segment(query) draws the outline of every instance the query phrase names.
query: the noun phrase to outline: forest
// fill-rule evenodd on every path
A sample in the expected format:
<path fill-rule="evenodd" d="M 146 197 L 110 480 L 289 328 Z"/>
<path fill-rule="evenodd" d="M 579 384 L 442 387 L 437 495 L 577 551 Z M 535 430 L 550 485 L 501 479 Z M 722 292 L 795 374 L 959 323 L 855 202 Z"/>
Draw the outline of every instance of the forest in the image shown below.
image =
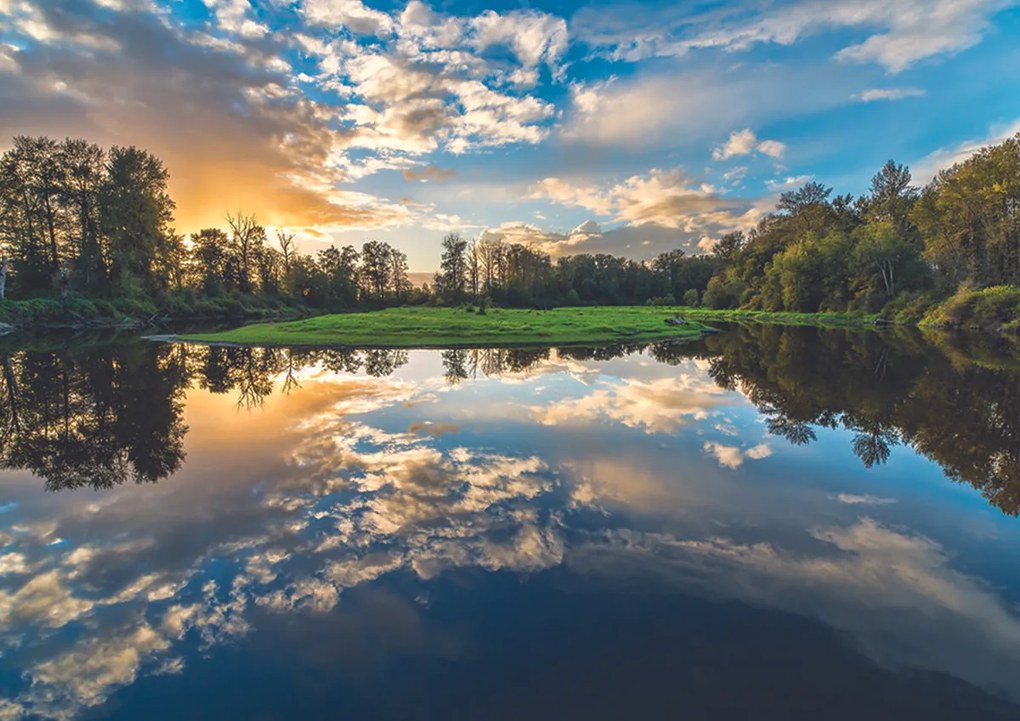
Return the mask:
<path fill-rule="evenodd" d="M 1017 329 L 1020 317 L 1020 133 L 942 172 L 924 188 L 915 187 L 908 167 L 890 161 L 876 173 L 865 195 L 834 195 L 831 188 L 814 181 L 780 195 L 776 208 L 752 229 L 725 234 L 709 254 L 688 254 L 678 248 L 645 262 L 607 254 L 579 254 L 554 258 L 531 247 L 484 238 L 475 242 L 452 232 L 443 239 L 441 265 L 432 282 L 416 288 L 409 281 L 406 255 L 383 241 L 368 241 L 359 248 L 330 246 L 311 255 L 300 251 L 290 233 L 269 233 L 253 213 L 227 213 L 223 228 L 205 228 L 186 238 L 173 229 L 175 205 L 168 191 L 168 170 L 156 156 L 136 147 L 103 148 L 83 140 L 18 137 L 0 159 L 0 308 L 0 322 L 119 316 L 184 318 L 271 315 L 284 311 L 329 312 L 408 305 L 493 305 L 528 308 L 588 305 L 652 305 L 804 312 L 880 313 L 890 321 Z"/>

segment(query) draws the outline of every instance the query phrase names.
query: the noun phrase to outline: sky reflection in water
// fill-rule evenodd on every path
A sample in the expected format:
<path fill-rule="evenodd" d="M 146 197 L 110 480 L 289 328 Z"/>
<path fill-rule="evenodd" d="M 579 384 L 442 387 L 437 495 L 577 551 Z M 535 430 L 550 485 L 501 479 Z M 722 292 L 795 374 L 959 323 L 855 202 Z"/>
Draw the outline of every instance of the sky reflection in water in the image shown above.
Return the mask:
<path fill-rule="evenodd" d="M 946 373 L 983 402 L 987 418 L 1008 410 L 1018 384 L 1014 373 L 953 366 L 945 348 L 833 332 L 775 330 L 730 332 L 701 345 L 587 352 L 439 351 L 322 356 L 129 344 L 6 356 L 0 594 L 0 718 L 62 718 L 289 718 L 486 718 L 653 715 L 756 712 L 781 719 L 828 709 L 828 716 L 1019 718 L 1018 528 L 1010 502 L 1017 447 L 996 449 L 988 463 L 998 476 L 982 490 L 945 478 L 961 470 L 972 483 L 978 462 L 937 441 L 948 432 L 936 415 L 913 427 L 909 398 L 924 399 L 925 381 L 950 395 Z M 797 375 L 797 364 L 809 362 L 857 400 L 854 408 L 814 391 L 811 405 L 798 395 L 827 380 Z M 870 402 L 868 376 L 889 406 Z M 66 397 L 76 410 L 71 424 L 59 408 Z M 69 487 L 87 476 L 100 489 Z"/>

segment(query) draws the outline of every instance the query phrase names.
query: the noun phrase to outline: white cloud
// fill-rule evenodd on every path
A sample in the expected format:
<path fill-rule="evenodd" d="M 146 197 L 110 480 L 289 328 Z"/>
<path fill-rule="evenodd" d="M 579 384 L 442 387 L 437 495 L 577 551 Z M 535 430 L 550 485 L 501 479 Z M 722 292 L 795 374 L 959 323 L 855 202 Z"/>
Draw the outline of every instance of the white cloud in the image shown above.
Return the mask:
<path fill-rule="evenodd" d="M 748 155 L 756 151 L 760 152 L 773 158 L 780 158 L 785 153 L 786 147 L 784 143 L 774 140 L 759 140 L 756 134 L 751 129 L 745 129 L 740 131 L 734 131 L 725 144 L 717 147 L 713 150 L 713 159 L 720 161 L 727 160 L 734 157 Z"/>
<path fill-rule="evenodd" d="M 860 93 L 853 96 L 854 98 L 866 103 L 881 101 L 894 101 L 907 98 L 916 97 L 920 97 L 926 95 L 926 91 L 918 88 L 903 87 L 901 88 L 874 88 L 865 90 Z"/>
<path fill-rule="evenodd" d="M 896 499 L 886 498 L 865 494 L 864 495 L 844 493 L 840 493 L 835 498 L 840 503 L 850 505 L 886 505 L 896 503 Z"/>
<path fill-rule="evenodd" d="M 792 2 L 758 4 L 736 3 L 715 13 L 687 13 L 672 7 L 651 15 L 644 13 L 623 17 L 611 13 L 609 18 L 599 18 L 594 11 L 582 11 L 575 19 L 579 35 L 611 58 L 634 61 L 650 56 L 679 56 L 698 49 L 716 48 L 731 51 L 743 51 L 762 43 L 791 45 L 807 37 L 834 30 L 849 28 L 869 33 L 863 41 L 842 47 L 834 54 L 837 60 L 845 62 L 874 62 L 897 74 L 924 59 L 960 52 L 980 42 L 995 14 L 1017 4 L 1016 0 L 796 0 Z"/>
<path fill-rule="evenodd" d="M 779 179 L 772 179 L 766 180 L 766 185 L 769 190 L 775 192 L 788 190 L 800 187 L 811 180 L 815 176 L 811 175 L 798 175 L 796 176 L 789 176 Z"/>
<path fill-rule="evenodd" d="M 483 50 L 492 45 L 503 45 L 512 48 L 517 57 L 527 69 L 544 62 L 552 66 L 556 64 L 566 49 L 568 41 L 567 23 L 561 18 L 537 11 L 512 11 L 502 15 L 490 10 L 471 20 L 471 26 L 474 32 L 472 41 L 477 49 Z"/>
<path fill-rule="evenodd" d="M 607 187 L 576 183 L 562 178 L 550 177 L 537 182 L 532 192 L 532 197 L 585 208 L 597 214 L 635 225 L 650 224 L 673 228 L 683 228 L 690 233 L 710 222 L 717 223 L 732 218 L 730 210 L 736 207 L 735 203 L 721 196 L 716 188 L 709 184 L 695 182 L 680 169 L 666 170 L 653 168 L 645 175 L 635 175 Z"/>
<path fill-rule="evenodd" d="M 360 0 L 304 0 L 300 10 L 310 23 L 334 28 L 347 27 L 354 33 L 379 35 L 391 31 L 395 23 L 388 14 L 368 7 Z M 242 1 L 247 5 L 247 0 Z"/>
<path fill-rule="evenodd" d="M 646 381 L 631 380 L 607 385 L 577 398 L 564 400 L 545 406 L 534 406 L 530 409 L 539 423 L 552 426 L 586 424 L 605 419 L 650 433 L 673 433 L 692 421 L 707 418 L 711 412 L 730 403 L 731 399 L 715 384 L 708 382 L 698 373 L 678 373 L 675 377 Z"/>
<path fill-rule="evenodd" d="M 702 445 L 704 452 L 715 457 L 720 466 L 734 470 L 742 466 L 745 460 L 758 460 L 766 458 L 772 455 L 772 449 L 766 444 L 760 444 L 742 451 L 739 447 L 725 445 L 718 442 L 706 442 Z"/>

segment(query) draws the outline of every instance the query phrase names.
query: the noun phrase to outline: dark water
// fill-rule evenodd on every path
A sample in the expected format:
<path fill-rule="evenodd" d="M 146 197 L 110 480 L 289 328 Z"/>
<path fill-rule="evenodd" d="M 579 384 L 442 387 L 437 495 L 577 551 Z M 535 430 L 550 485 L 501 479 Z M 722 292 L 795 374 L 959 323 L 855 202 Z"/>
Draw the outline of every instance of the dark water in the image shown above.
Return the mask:
<path fill-rule="evenodd" d="M 1020 362 L 1000 348 L 906 335 L 757 327 L 734 329 L 694 344 L 549 350 L 311 352 L 170 346 L 129 339 L 0 348 L 0 719 L 986 719 L 1020 718 Z"/>

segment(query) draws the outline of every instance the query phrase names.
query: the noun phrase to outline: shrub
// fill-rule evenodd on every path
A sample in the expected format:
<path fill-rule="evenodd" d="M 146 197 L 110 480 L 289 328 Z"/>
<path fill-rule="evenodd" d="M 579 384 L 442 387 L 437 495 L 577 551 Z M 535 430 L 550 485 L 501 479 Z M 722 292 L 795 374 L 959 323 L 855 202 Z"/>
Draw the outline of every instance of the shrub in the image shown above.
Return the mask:
<path fill-rule="evenodd" d="M 999 330 L 1004 329 L 1016 331 L 1020 328 L 1020 287 L 1003 285 L 990 287 L 977 290 L 962 288 L 942 304 L 931 309 L 924 317 L 923 324 L 936 326 L 977 328 Z"/>

